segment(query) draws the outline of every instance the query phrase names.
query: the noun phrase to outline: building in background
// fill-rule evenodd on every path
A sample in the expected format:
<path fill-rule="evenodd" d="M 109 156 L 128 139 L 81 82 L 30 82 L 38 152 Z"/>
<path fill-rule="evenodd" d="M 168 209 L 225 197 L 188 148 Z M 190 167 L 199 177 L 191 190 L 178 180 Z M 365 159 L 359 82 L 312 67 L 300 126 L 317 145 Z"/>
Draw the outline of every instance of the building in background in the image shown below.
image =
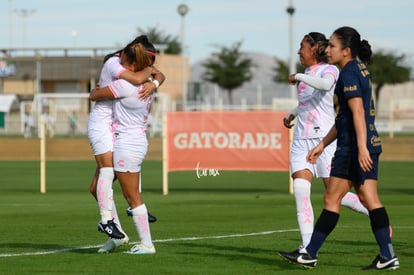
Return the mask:
<path fill-rule="evenodd" d="M 67 127 L 67 123 L 61 123 L 61 119 L 67 121 L 68 115 L 74 112 L 78 115 L 79 133 L 85 133 L 87 117 L 93 103 L 86 99 L 89 92 L 99 80 L 99 76 L 105 54 L 106 55 L 119 49 L 117 48 L 27 48 L 23 49 L 0 49 L 0 97 L 14 95 L 18 103 L 1 113 L 0 117 L 1 123 L 8 133 L 24 131 L 24 120 L 28 104 L 34 104 L 31 109 L 35 119 L 35 124 L 39 123 L 38 114 L 47 114 L 48 120 L 53 122 L 56 127 Z M 159 96 L 163 98 L 163 108 L 169 108 L 176 101 L 181 101 L 182 97 L 182 57 L 177 55 L 166 55 L 161 51 L 157 57 L 155 66 L 165 74 L 167 78 L 159 90 Z M 186 73 L 189 74 L 188 58 L 185 62 Z M 59 133 L 59 129 L 55 129 L 54 133 Z M 162 45 L 156 47 L 163 50 Z M 9 121 L 9 126 L 4 121 Z M 38 97 L 42 100 L 37 102 Z M 17 119 L 21 123 L 16 123 Z M 62 132 L 68 131 L 61 129 Z"/>

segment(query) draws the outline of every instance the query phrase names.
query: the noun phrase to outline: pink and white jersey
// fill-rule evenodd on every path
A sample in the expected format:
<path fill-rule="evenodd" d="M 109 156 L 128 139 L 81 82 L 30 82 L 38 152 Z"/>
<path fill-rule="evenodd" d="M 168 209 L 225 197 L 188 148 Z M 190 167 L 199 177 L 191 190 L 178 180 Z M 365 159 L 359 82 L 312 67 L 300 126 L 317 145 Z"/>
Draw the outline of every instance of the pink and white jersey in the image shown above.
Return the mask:
<path fill-rule="evenodd" d="M 113 104 L 112 100 L 103 100 L 101 101 L 97 101 L 89 115 L 87 127 L 88 139 L 94 154 L 95 155 L 99 155 L 113 150 L 113 146 L 114 140 L 112 123 L 113 115 Z M 119 57 L 115 56 L 108 59 L 104 64 L 100 76 L 100 86 L 103 87 L 108 86 L 110 82 L 116 80 L 125 69 L 121 66 Z"/>
<path fill-rule="evenodd" d="M 294 138 L 299 139 L 319 138 L 325 136 L 334 124 L 335 116 L 333 97 L 335 85 L 331 85 L 330 90 L 322 90 L 314 88 L 304 81 L 300 81 L 297 88 L 298 92 L 298 96 L 297 121 L 294 134 Z M 304 74 L 311 77 L 322 79 L 327 74 L 331 74 L 336 82 L 339 74 L 339 71 L 336 66 L 323 63 L 319 63 L 310 67 L 305 70 Z"/>
<path fill-rule="evenodd" d="M 100 75 L 99 83 L 100 87 L 105 87 L 109 85 L 113 81 L 119 78 L 121 73 L 126 70 L 120 63 L 120 56 L 113 56 L 107 60 L 104 64 L 102 69 Z M 90 113 L 89 119 L 90 121 L 102 124 L 103 123 L 112 123 L 112 113 L 113 115 L 112 109 L 113 105 L 112 100 L 100 100 L 95 103 L 94 107 Z"/>
<path fill-rule="evenodd" d="M 110 58 L 109 58 L 104 64 L 103 68 L 102 68 L 99 81 L 100 87 L 105 87 L 109 85 L 112 82 L 118 79 L 119 79 L 120 74 L 126 70 L 120 63 L 121 61 L 119 56 L 114 56 Z"/>
<path fill-rule="evenodd" d="M 152 95 L 144 100 L 139 100 L 139 93 L 142 85 L 134 85 L 124 80 L 120 79 L 111 83 L 109 86 L 115 98 L 113 101 L 114 105 L 114 120 L 113 122 L 116 135 L 123 138 L 134 139 L 143 135 L 146 137 L 146 127 L 150 108 L 152 100 Z"/>

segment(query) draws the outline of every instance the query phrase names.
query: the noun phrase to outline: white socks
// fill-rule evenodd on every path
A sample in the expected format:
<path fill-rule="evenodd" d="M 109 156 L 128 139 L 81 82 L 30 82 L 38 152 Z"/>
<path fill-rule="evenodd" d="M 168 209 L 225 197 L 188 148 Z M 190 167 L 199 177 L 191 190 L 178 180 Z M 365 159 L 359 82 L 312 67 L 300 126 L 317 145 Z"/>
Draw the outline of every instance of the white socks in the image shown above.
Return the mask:
<path fill-rule="evenodd" d="M 314 224 L 314 218 L 313 209 L 310 198 L 311 194 L 311 183 L 306 180 L 301 178 L 293 179 L 293 190 L 295 198 L 296 203 L 297 217 L 299 227 L 302 239 L 302 244 L 305 248 L 309 243 L 312 235 Z M 347 207 L 356 212 L 364 214 L 368 216 L 369 214 L 367 209 L 363 206 L 358 197 L 355 193 L 349 192 L 342 198 L 341 205 Z"/>
<path fill-rule="evenodd" d="M 314 224 L 314 218 L 313 209 L 310 198 L 311 192 L 311 183 L 304 179 L 298 178 L 293 180 L 293 190 L 295 198 L 296 203 L 297 217 L 299 227 L 302 238 L 302 244 L 305 248 L 309 243 L 312 235 Z"/>
<path fill-rule="evenodd" d="M 367 209 L 363 206 L 358 197 L 355 193 L 349 192 L 342 198 L 341 205 L 342 205 L 349 208 L 354 211 L 357 212 L 364 214 L 368 216 L 369 216 L 369 213 Z"/>
<path fill-rule="evenodd" d="M 97 196 L 98 204 L 101 216 L 101 223 L 106 224 L 108 220 L 112 220 L 113 216 L 112 215 L 113 203 L 114 205 L 113 198 L 113 192 L 112 185 L 114 177 L 114 171 L 112 167 L 103 167 L 105 168 L 100 168 L 99 173 L 99 177 L 98 177 L 96 194 Z"/>
<path fill-rule="evenodd" d="M 148 212 L 145 204 L 142 204 L 131 210 L 133 215 L 132 218 L 142 244 L 143 244 L 148 247 L 152 247 L 153 245 L 150 230 L 148 218 Z"/>

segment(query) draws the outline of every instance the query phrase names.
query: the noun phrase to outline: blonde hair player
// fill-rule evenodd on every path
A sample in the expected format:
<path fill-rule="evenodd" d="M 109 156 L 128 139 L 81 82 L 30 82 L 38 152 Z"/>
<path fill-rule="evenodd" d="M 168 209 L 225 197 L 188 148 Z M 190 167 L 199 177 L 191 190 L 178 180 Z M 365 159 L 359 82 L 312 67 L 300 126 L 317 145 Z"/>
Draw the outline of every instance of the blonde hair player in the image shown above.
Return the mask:
<path fill-rule="evenodd" d="M 124 80 L 116 80 L 105 87 L 94 89 L 90 95 L 90 100 L 95 100 L 118 99 L 114 101 L 114 128 L 115 138 L 113 156 L 114 170 L 122 188 L 123 194 L 131 209 L 132 217 L 134 225 L 141 242 L 133 247 L 127 252 L 131 254 L 155 254 L 156 252 L 152 239 L 148 219 L 148 211 L 144 202 L 140 191 L 141 187 L 140 174 L 141 176 L 141 166 L 147 152 L 148 146 L 148 142 L 146 134 L 146 126 L 152 99 L 152 95 L 143 100 L 137 100 L 143 85 L 134 85 Z M 151 45 L 146 39 L 132 46 L 133 48 L 145 46 L 147 54 L 147 58 L 152 64 L 155 60 L 155 51 L 147 43 Z M 133 69 L 136 63 L 133 64 L 125 62 L 123 65 Z"/>
<path fill-rule="evenodd" d="M 114 177 L 112 154 L 114 138 L 113 127 L 113 100 L 105 100 L 94 103 L 96 104 L 90 114 L 88 122 L 88 136 L 97 164 L 97 169 L 91 182 L 90 189 L 91 194 L 97 199 L 101 216 L 101 220 L 97 228 L 110 236 L 107 242 L 97 251 L 101 253 L 109 252 L 120 245 L 128 243 L 129 239 L 123 230 L 117 213 L 113 195 L 112 184 Z M 160 72 L 146 59 L 142 59 L 143 54 L 147 56 L 146 48 L 140 47 L 131 47 L 144 38 L 144 36 L 139 36 L 131 42 L 123 49 L 106 56 L 104 60 L 104 65 L 101 72 L 99 84 L 102 86 L 107 86 L 110 82 L 119 78 L 123 78 L 135 84 L 144 83 L 141 91 L 140 98 L 145 98 L 152 94 L 165 79 L 165 76 Z M 128 70 L 121 65 L 121 58 L 130 63 L 134 62 L 141 65 L 136 68 L 136 72 Z M 155 79 L 152 83 L 147 81 L 151 76 Z M 155 217 L 149 215 L 150 219 L 155 220 Z"/>

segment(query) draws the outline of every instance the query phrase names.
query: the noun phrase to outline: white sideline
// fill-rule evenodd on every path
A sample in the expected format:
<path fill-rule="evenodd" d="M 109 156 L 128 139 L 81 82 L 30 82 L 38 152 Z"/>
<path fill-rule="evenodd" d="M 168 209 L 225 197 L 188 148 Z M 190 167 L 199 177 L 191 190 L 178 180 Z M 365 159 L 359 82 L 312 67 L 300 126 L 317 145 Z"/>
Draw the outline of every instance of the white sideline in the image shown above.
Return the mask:
<path fill-rule="evenodd" d="M 229 238 L 244 237 L 262 235 L 268 235 L 276 233 L 283 233 L 287 232 L 300 231 L 297 229 L 288 229 L 286 230 L 278 230 L 268 231 L 256 232 L 241 234 L 222 235 L 214 236 L 195 237 L 175 238 L 157 240 L 153 240 L 154 243 L 181 241 L 203 240 L 208 239 L 218 239 Z M 66 248 L 51 250 L 40 252 L 15 253 L 7 254 L 0 254 L 0 258 L 10 257 L 29 256 L 35 256 L 53 254 L 61 253 L 71 251 L 88 249 L 101 247 L 104 244 L 98 244 L 100 245 L 95 245 L 79 247 Z M 131 242 L 132 245 L 138 242 Z"/>

